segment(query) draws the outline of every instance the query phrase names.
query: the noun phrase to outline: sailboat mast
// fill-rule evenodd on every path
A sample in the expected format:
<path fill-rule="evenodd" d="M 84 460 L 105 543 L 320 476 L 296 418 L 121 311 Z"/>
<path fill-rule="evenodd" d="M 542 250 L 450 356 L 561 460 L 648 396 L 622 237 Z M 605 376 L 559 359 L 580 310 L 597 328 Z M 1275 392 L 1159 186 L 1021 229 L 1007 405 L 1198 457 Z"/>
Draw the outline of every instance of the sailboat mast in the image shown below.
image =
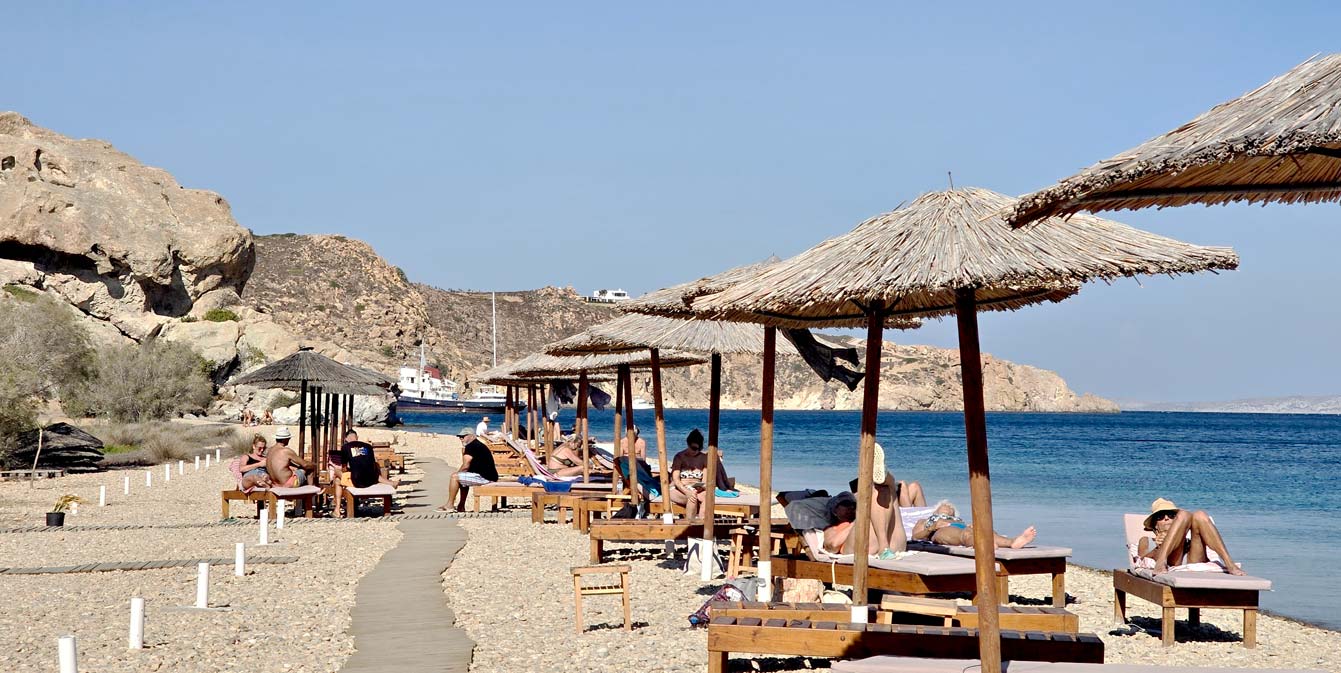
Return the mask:
<path fill-rule="evenodd" d="M 496 301 L 496 292 L 491 292 L 492 327 L 492 366 L 497 368 L 497 324 Z"/>

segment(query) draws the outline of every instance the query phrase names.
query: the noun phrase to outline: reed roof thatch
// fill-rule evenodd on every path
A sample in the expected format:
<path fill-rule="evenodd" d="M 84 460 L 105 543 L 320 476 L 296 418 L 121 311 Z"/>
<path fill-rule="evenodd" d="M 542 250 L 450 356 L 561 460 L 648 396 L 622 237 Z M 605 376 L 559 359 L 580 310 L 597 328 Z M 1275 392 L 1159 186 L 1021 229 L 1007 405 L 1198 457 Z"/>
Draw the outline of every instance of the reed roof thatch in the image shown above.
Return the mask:
<path fill-rule="evenodd" d="M 567 356 L 608 353 L 627 353 L 644 352 L 652 348 L 701 353 L 763 353 L 763 328 L 757 325 L 696 319 L 682 319 L 636 313 L 630 313 L 591 327 L 577 334 L 545 346 L 542 350 L 552 355 Z M 783 354 L 795 354 L 795 350 L 789 342 L 783 340 L 777 344 L 777 352 Z"/>
<path fill-rule="evenodd" d="M 298 391 L 305 380 L 309 386 L 320 386 L 327 392 L 342 394 L 384 394 L 392 382 L 383 375 L 364 368 L 346 365 L 308 349 L 305 349 L 230 381 L 231 385 L 247 385 L 263 388 L 278 388 Z"/>
<path fill-rule="evenodd" d="M 642 370 L 650 367 L 650 353 L 645 351 L 631 353 L 599 355 L 557 356 L 540 353 L 532 354 L 518 360 L 495 367 L 470 377 L 473 382 L 498 385 L 526 385 L 517 381 L 541 382 L 545 380 L 570 379 L 582 373 L 597 374 L 613 372 L 621 365 L 629 366 L 631 370 Z M 686 366 L 707 362 L 703 357 L 671 351 L 659 354 L 662 368 Z"/>
<path fill-rule="evenodd" d="M 763 261 L 726 270 L 717 274 L 658 290 L 621 304 L 621 310 L 634 313 L 641 313 L 674 317 L 694 317 L 690 308 L 695 298 L 719 292 L 737 283 L 754 277 L 764 270 L 780 261 L 776 256 L 771 256 Z"/>
<path fill-rule="evenodd" d="M 975 288 L 980 310 L 1011 310 L 1042 301 L 1059 301 L 1076 292 L 1081 282 L 1142 274 L 1175 274 L 1237 267 L 1238 259 L 1232 249 L 1194 246 L 1089 215 L 1074 216 L 1066 226 L 1012 230 L 1001 218 L 1014 199 L 979 187 L 927 193 L 903 208 L 871 218 L 848 233 L 826 241 L 759 274 L 756 278 L 695 302 L 694 308 L 716 318 L 788 326 L 859 326 L 865 319 L 865 309 L 878 300 L 885 303 L 891 316 L 941 316 L 953 314 L 957 288 Z"/>
<path fill-rule="evenodd" d="M 1341 53 L 1307 61 L 1249 93 L 1215 107 L 1181 127 L 1096 164 L 1048 188 L 1021 198 L 1007 218 L 1016 227 L 1049 216 L 1078 212 L 1237 202 L 1320 202 L 1341 200 Z"/>

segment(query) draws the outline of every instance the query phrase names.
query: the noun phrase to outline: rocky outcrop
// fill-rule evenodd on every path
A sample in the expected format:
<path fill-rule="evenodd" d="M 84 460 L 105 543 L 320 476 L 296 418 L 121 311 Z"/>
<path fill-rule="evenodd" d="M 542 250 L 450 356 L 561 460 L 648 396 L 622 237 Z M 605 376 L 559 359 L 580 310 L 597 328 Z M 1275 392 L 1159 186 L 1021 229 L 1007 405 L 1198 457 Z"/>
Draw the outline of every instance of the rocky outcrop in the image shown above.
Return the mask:
<path fill-rule="evenodd" d="M 252 235 L 234 221 L 225 200 L 213 192 L 183 188 L 165 170 L 145 166 L 102 140 L 75 140 L 37 126 L 15 112 L 0 113 L 0 257 L 10 261 L 0 271 L 0 282 L 22 284 L 53 292 L 94 319 L 107 323 L 124 337 L 138 341 L 155 335 L 168 320 L 189 314 L 202 303 L 211 307 L 236 304 L 254 263 Z"/>

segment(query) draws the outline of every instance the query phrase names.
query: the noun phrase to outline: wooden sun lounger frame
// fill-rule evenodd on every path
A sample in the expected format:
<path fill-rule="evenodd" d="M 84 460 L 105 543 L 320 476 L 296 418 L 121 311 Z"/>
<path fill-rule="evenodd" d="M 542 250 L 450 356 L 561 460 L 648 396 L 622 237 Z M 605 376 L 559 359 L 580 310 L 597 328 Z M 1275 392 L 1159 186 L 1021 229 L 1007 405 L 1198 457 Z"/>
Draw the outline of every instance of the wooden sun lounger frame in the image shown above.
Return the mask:
<path fill-rule="evenodd" d="M 850 606 L 841 604 L 737 601 L 716 601 L 711 604 L 710 613 L 713 617 L 722 616 L 744 618 L 803 620 L 814 622 L 841 622 L 850 620 Z M 868 606 L 868 623 L 893 624 L 895 614 L 917 614 L 942 619 L 946 628 L 957 626 L 968 628 L 977 628 L 977 609 L 973 606 L 960 606 L 949 600 L 929 599 L 906 596 L 887 595 L 879 607 L 872 605 Z M 1000 613 L 1002 628 L 1020 631 L 1040 631 L 1054 633 L 1079 633 L 1079 616 L 1061 608 L 1008 607 Z M 905 609 L 890 610 L 891 599 L 902 602 L 919 601 L 944 605 L 944 609 L 913 610 Z"/>
<path fill-rule="evenodd" d="M 287 500 L 302 501 L 305 511 L 304 518 L 313 518 L 315 510 L 315 498 L 321 492 L 302 495 L 280 497 L 268 490 L 261 489 L 245 492 L 239 489 L 230 489 L 221 491 L 221 519 L 230 519 L 230 502 L 236 500 L 255 502 L 258 516 L 262 505 L 268 505 L 272 512 L 277 511 L 279 499 Z"/>
<path fill-rule="evenodd" d="M 1178 588 L 1137 576 L 1125 569 L 1115 569 L 1113 573 L 1115 621 L 1126 624 L 1127 595 L 1132 594 L 1158 606 L 1162 609 L 1161 638 L 1163 647 L 1171 647 L 1175 642 L 1175 611 L 1179 608 L 1187 608 L 1189 625 L 1200 625 L 1200 610 L 1204 608 L 1217 609 L 1237 609 L 1243 611 L 1243 646 L 1249 649 L 1256 648 L 1256 629 L 1260 591 L 1256 589 L 1200 588 Z"/>
<path fill-rule="evenodd" d="M 833 621 L 814 621 L 802 619 L 714 616 L 708 626 L 708 673 L 724 673 L 727 669 L 727 658 L 731 652 L 836 658 L 861 658 L 883 654 L 888 655 L 956 659 L 972 658 L 978 651 L 978 634 L 976 629 L 882 624 L 851 624 L 840 612 Z M 1096 635 L 1001 630 L 1001 653 L 1003 659 L 1079 663 L 1103 663 L 1104 644 Z"/>
<path fill-rule="evenodd" d="M 666 540 L 677 540 L 701 537 L 703 533 L 703 520 L 678 519 L 673 524 L 665 524 L 659 519 L 619 519 L 592 522 L 587 531 L 590 538 L 590 553 L 591 563 L 596 564 L 602 562 L 605 541 L 640 542 L 658 542 Z M 774 518 L 773 526 L 788 526 L 785 518 Z"/>
<path fill-rule="evenodd" d="M 869 588 L 915 595 L 946 593 L 966 593 L 976 596 L 976 579 L 973 572 L 948 575 L 925 575 L 912 572 L 889 570 L 868 566 L 867 584 Z M 812 560 L 799 554 L 785 554 L 772 558 L 771 569 L 773 578 L 813 579 L 828 583 L 833 582 L 852 586 L 854 580 L 853 565 Z"/>

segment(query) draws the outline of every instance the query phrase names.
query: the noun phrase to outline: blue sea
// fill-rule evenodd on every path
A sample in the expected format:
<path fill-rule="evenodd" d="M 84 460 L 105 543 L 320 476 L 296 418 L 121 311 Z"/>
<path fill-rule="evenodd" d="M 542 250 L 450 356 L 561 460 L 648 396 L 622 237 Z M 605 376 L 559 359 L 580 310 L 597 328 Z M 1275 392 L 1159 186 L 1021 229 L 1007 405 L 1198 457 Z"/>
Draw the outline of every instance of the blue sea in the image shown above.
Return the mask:
<path fill-rule="evenodd" d="M 1125 566 L 1122 512 L 1147 513 L 1152 500 L 1166 496 L 1185 509 L 1205 509 L 1215 518 L 1234 557 L 1248 571 L 1273 579 L 1275 590 L 1262 596 L 1263 607 L 1275 613 L 1341 630 L 1341 585 L 1332 566 L 1341 550 L 1341 416 L 1127 412 L 1116 414 L 995 413 L 987 416 L 996 530 L 1006 535 L 1036 524 L 1040 542 L 1073 547 L 1075 563 L 1105 569 Z M 947 497 L 967 511 L 969 503 L 963 420 L 959 413 L 885 411 L 879 417 L 878 438 L 886 452 L 888 466 L 898 479 L 921 481 L 931 502 Z M 774 486 L 777 490 L 820 488 L 841 491 L 856 473 L 860 413 L 838 411 L 778 411 L 775 419 Z M 759 412 L 722 411 L 720 437 L 728 472 L 744 483 L 758 484 Z M 692 428 L 707 429 L 707 410 L 666 410 L 667 450 L 672 456 Z M 479 419 L 458 414 L 405 413 L 406 428 L 450 433 Z M 608 441 L 614 421 L 609 410 L 591 413 L 593 433 Z M 638 411 L 635 416 L 653 453 L 656 445 L 652 411 Z M 571 427 L 574 411 L 564 410 L 560 421 Z"/>

